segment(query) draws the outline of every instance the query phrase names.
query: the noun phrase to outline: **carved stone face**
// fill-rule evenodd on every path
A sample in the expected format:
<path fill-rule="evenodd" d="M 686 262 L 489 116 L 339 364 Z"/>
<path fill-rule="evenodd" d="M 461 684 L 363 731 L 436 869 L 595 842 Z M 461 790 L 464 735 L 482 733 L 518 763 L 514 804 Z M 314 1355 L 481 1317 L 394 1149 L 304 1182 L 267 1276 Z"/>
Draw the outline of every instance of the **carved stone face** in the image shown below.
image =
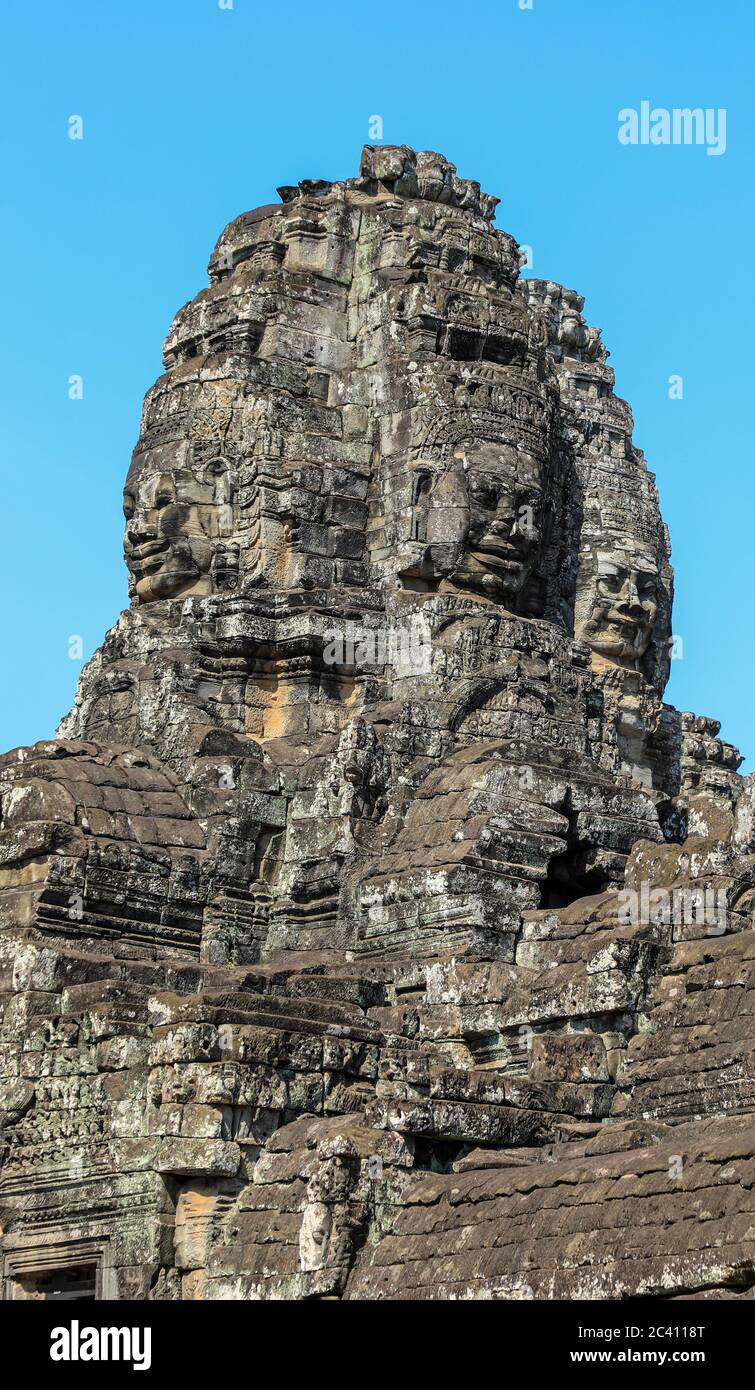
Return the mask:
<path fill-rule="evenodd" d="M 577 609 L 576 635 L 596 652 L 620 664 L 637 665 L 647 650 L 658 613 L 660 580 L 657 562 L 649 551 L 617 549 L 596 552 L 590 563 L 590 575 L 584 599 Z"/>
<path fill-rule="evenodd" d="M 132 579 L 136 600 L 140 603 L 186 595 L 205 595 L 213 590 L 212 565 L 222 539 L 230 535 L 232 528 L 229 481 L 225 461 L 217 460 L 198 473 L 180 468 L 146 469 L 129 477 L 124 494 L 125 533 L 124 554 Z"/>
<path fill-rule="evenodd" d="M 462 552 L 449 581 L 454 589 L 471 591 L 512 607 L 528 578 L 540 548 L 543 493 L 543 467 L 534 456 L 505 445 L 479 444 L 465 450 L 461 461 L 466 487 L 467 525 Z"/>

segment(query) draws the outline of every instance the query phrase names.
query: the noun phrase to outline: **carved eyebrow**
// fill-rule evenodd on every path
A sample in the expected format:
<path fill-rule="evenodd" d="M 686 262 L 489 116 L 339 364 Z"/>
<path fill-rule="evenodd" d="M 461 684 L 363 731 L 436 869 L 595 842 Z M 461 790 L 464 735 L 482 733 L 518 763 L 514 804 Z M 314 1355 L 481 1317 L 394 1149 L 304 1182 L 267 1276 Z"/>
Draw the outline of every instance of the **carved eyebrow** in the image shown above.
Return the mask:
<path fill-rule="evenodd" d="M 502 479 L 499 475 L 492 473 L 477 471 L 472 473 L 471 478 L 472 485 L 479 484 L 483 484 L 489 487 L 508 487 L 511 485 L 506 479 Z"/>

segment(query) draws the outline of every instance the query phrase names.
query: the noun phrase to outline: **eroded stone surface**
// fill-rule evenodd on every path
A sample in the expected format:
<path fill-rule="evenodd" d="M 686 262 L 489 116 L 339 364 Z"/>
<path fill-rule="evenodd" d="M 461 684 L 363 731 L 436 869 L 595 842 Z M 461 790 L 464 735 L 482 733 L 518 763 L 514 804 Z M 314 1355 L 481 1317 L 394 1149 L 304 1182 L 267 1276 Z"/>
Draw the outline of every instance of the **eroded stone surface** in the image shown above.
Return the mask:
<path fill-rule="evenodd" d="M 210 285 L 178 313 L 165 343 L 165 372 L 148 394 L 124 497 L 131 603 L 87 666 L 58 738 L 0 758 L 0 1234 L 5 1298 L 45 1297 L 72 1283 L 117 1298 L 263 1298 L 749 1296 L 754 1286 L 755 872 L 752 786 L 715 722 L 663 703 L 671 653 L 671 553 L 655 486 L 581 296 L 549 281 L 520 280 L 517 243 L 492 225 L 496 202 L 436 153 L 368 146 L 357 179 L 305 182 L 226 227 L 209 261 Z"/>

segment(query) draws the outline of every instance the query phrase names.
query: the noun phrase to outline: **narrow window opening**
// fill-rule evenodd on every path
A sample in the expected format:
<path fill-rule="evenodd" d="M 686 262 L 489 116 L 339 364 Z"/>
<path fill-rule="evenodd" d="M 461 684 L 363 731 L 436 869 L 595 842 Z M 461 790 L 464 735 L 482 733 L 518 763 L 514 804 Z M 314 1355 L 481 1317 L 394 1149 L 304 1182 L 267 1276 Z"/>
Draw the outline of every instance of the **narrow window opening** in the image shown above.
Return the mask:
<path fill-rule="evenodd" d="M 18 1292 L 17 1296 L 22 1299 L 37 1300 L 84 1302 L 96 1301 L 97 1292 L 97 1264 L 90 1264 L 34 1273 L 18 1277 L 16 1281 Z"/>

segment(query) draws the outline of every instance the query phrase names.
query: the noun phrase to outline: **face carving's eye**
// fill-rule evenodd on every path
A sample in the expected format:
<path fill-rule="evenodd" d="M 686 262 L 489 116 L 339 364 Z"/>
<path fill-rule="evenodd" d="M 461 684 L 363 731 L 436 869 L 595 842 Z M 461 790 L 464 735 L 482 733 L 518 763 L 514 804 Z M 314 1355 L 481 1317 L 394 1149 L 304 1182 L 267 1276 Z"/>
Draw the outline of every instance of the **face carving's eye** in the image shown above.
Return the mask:
<path fill-rule="evenodd" d="M 160 492 L 155 498 L 154 506 L 157 511 L 170 505 L 171 505 L 174 500 L 171 494 L 164 492 Z"/>
<path fill-rule="evenodd" d="M 471 489 L 474 500 L 477 505 L 485 510 L 496 511 L 502 502 L 508 495 L 508 491 L 502 481 L 490 476 L 478 476 L 471 481 Z"/>
<path fill-rule="evenodd" d="M 495 506 L 497 501 L 497 494 L 495 488 L 488 482 L 482 479 L 477 479 L 472 484 L 472 492 L 475 500 L 479 505 L 487 508 L 491 508 Z"/>
<path fill-rule="evenodd" d="M 131 520 L 135 512 L 135 502 L 133 497 L 125 493 L 123 501 L 123 508 L 124 516 L 127 521 Z"/>

